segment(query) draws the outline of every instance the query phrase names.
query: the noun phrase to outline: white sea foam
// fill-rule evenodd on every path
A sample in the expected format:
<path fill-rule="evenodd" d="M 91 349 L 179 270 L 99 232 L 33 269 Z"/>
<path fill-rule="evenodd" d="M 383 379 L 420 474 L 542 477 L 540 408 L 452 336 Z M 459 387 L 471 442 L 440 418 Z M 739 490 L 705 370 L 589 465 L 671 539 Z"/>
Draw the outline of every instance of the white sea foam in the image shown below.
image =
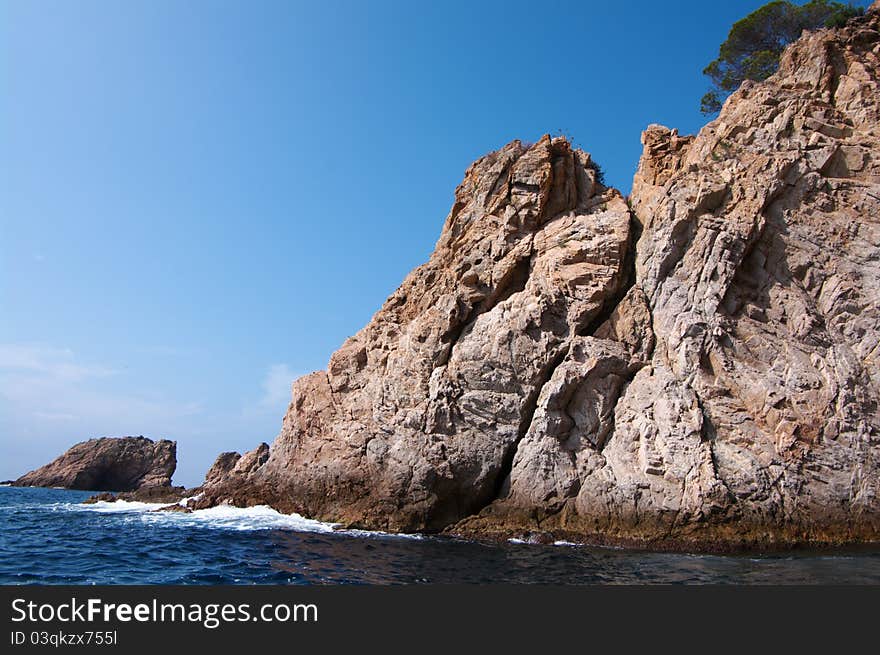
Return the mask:
<path fill-rule="evenodd" d="M 541 542 L 529 539 L 515 538 L 509 538 L 507 541 L 512 544 L 536 544 Z M 579 546 L 583 545 L 576 542 L 567 541 L 563 540 L 558 540 L 551 543 L 555 546 Z"/>
<path fill-rule="evenodd" d="M 196 501 L 203 497 L 204 493 L 195 494 L 197 495 L 182 498 L 177 504 L 181 506 L 186 507 L 191 500 Z"/>
<path fill-rule="evenodd" d="M 181 525 L 238 531 L 275 530 L 279 529 L 311 533 L 339 533 L 354 536 L 390 536 L 406 538 L 422 538 L 422 535 L 394 535 L 387 533 L 358 530 L 339 530 L 337 524 L 309 519 L 297 514 L 284 514 L 264 505 L 243 508 L 226 505 L 222 505 L 190 512 L 154 511 L 168 504 L 127 501 L 104 502 L 100 501 L 92 504 L 68 504 L 68 509 L 101 513 L 130 515 L 130 519 L 137 520 L 149 525 Z"/>
<path fill-rule="evenodd" d="M 142 521 L 153 524 L 170 523 L 198 526 L 203 525 L 214 528 L 241 531 L 247 531 L 273 529 L 287 529 L 301 532 L 324 533 L 335 531 L 335 524 L 308 519 L 296 514 L 283 514 L 267 506 L 255 506 L 246 508 L 221 505 L 188 513 L 174 512 L 149 512 L 142 515 Z"/>
<path fill-rule="evenodd" d="M 136 513 L 155 510 L 167 505 L 167 503 L 150 503 L 134 501 L 116 501 L 112 502 L 102 501 L 96 501 L 98 502 L 87 504 L 76 503 L 78 504 L 66 503 L 61 506 L 77 510 L 98 512 L 101 513 Z"/>

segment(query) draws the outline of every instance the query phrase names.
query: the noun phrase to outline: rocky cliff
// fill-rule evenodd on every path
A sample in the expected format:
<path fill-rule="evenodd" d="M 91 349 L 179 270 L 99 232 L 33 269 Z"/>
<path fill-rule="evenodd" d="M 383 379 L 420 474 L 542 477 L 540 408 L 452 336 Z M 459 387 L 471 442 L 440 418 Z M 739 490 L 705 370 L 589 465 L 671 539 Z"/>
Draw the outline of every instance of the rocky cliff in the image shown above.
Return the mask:
<path fill-rule="evenodd" d="M 370 528 L 504 537 L 528 535 L 665 547 L 721 549 L 759 546 L 880 540 L 880 137 L 877 95 L 880 15 L 875 8 L 841 29 L 808 33 L 786 50 L 779 71 L 765 83 L 747 83 L 727 101 L 719 117 L 693 138 L 659 126 L 648 127 L 630 201 L 598 183 L 591 157 L 560 138 L 510 144 L 469 167 L 430 261 L 413 271 L 367 325 L 332 356 L 328 368 L 295 381 L 290 408 L 267 459 L 243 475 L 220 476 L 205 488 L 202 504 L 268 502 L 280 509 Z"/>
<path fill-rule="evenodd" d="M 149 488 L 169 488 L 176 465 L 176 443 L 168 440 L 153 441 L 144 437 L 121 437 L 117 438 L 98 438 L 78 443 L 52 462 L 21 477 L 12 483 L 16 486 L 56 487 L 84 490 L 111 491 L 130 491 Z"/>

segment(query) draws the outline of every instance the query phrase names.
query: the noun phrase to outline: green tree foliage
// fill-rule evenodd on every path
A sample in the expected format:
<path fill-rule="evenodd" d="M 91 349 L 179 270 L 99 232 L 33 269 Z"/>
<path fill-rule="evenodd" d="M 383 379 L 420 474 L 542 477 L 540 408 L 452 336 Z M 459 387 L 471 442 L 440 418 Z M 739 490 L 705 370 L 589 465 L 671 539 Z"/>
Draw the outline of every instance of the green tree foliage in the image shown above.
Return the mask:
<path fill-rule="evenodd" d="M 766 79 L 778 68 L 780 56 L 786 45 L 799 38 L 803 30 L 824 27 L 840 27 L 850 18 L 864 14 L 864 8 L 827 0 L 812 0 L 802 5 L 797 5 L 785 0 L 773 0 L 734 24 L 729 33 L 726 41 L 720 46 L 718 58 L 711 62 L 702 72 L 712 80 L 711 89 L 702 97 L 701 110 L 705 115 L 717 113 L 727 96 L 738 88 L 745 79 L 759 81 Z"/>

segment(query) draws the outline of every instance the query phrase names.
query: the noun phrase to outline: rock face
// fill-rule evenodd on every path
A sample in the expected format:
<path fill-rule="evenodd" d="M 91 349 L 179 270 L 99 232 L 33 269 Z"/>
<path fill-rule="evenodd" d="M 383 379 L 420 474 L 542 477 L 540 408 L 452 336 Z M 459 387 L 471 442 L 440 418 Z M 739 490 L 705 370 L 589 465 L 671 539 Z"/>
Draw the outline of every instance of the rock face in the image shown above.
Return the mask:
<path fill-rule="evenodd" d="M 411 273 L 369 324 L 334 353 L 327 372 L 314 373 L 295 382 L 294 399 L 268 460 L 249 479 L 270 502 L 307 514 L 393 530 L 438 530 L 492 502 L 509 473 L 514 452 L 530 423 L 538 395 L 578 334 L 591 332 L 625 287 L 633 217 L 620 193 L 599 186 L 588 154 L 572 150 L 566 140 L 545 138 L 530 147 L 516 141 L 472 164 L 456 193 L 456 200 L 431 260 Z M 253 493 L 246 486 L 222 491 L 240 502 Z"/>
<path fill-rule="evenodd" d="M 516 141 L 470 166 L 430 261 L 412 272 L 363 330 L 346 341 L 324 370 L 297 380 L 281 432 L 264 464 L 207 486 L 204 502 L 269 503 L 280 509 L 371 528 L 506 537 L 538 532 L 561 538 L 678 548 L 722 549 L 880 540 L 880 109 L 877 98 L 880 14 L 875 9 L 843 28 L 807 33 L 785 52 L 779 71 L 765 83 L 747 83 L 728 100 L 718 119 L 690 138 L 660 126 L 649 126 L 629 205 L 616 191 L 599 186 L 590 156 L 548 136 L 530 147 Z"/>
<path fill-rule="evenodd" d="M 170 487 L 171 479 L 176 467 L 176 442 L 165 440 L 155 441 L 142 437 L 97 438 L 78 443 L 52 462 L 21 477 L 12 484 L 19 486 L 58 487 L 71 489 L 105 491 L 130 491 L 143 488 Z"/>
<path fill-rule="evenodd" d="M 220 454 L 205 475 L 203 486 L 208 486 L 220 482 L 230 473 L 241 458 L 240 454 L 236 452 L 225 452 Z"/>

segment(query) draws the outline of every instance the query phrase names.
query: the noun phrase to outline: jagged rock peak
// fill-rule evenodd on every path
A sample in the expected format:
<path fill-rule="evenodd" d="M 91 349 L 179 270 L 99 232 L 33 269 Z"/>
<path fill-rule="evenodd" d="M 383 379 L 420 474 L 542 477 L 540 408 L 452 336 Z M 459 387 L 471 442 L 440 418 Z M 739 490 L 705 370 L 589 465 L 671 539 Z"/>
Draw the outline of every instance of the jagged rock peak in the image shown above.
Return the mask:
<path fill-rule="evenodd" d="M 528 427 L 539 392 L 570 347 L 583 335 L 592 332 L 623 292 L 629 277 L 625 266 L 631 238 L 631 212 L 620 194 L 597 183 L 595 166 L 587 153 L 572 149 L 566 139 L 545 137 L 528 147 L 517 140 L 469 166 L 431 259 L 411 273 L 368 324 L 332 355 L 327 371 L 312 374 L 294 383 L 293 400 L 267 462 L 250 477 L 253 485 L 270 494 L 272 502 L 300 512 L 368 526 L 404 530 L 441 529 L 492 502 L 507 477 L 515 449 Z M 247 501 L 255 494 L 241 487 L 216 492 Z"/>

